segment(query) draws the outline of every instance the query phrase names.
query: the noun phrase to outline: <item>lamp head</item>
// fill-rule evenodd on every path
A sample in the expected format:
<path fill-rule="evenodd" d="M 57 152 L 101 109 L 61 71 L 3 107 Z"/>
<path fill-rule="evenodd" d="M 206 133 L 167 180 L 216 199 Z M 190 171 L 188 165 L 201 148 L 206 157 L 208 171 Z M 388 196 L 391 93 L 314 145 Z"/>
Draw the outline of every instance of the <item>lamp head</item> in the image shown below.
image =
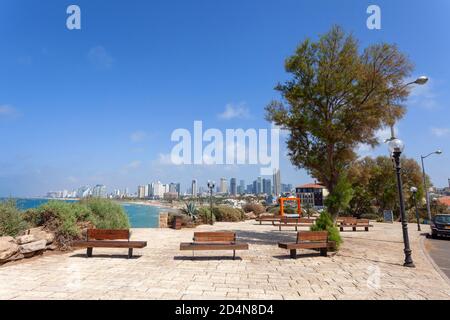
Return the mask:
<path fill-rule="evenodd" d="M 428 82 L 429 78 L 425 76 L 422 76 L 418 78 L 414 81 L 415 84 L 422 85 L 426 84 Z"/>
<path fill-rule="evenodd" d="M 403 142 L 399 139 L 395 138 L 396 139 L 392 139 L 388 144 L 389 149 L 391 154 L 396 153 L 394 152 L 401 153 L 402 153 L 405 147 Z"/>
<path fill-rule="evenodd" d="M 410 189 L 411 193 L 415 194 L 416 192 L 417 194 L 418 190 L 416 187 L 411 187 Z"/>
<path fill-rule="evenodd" d="M 435 153 L 439 155 L 443 154 L 442 153 L 442 150 L 438 149 Z"/>

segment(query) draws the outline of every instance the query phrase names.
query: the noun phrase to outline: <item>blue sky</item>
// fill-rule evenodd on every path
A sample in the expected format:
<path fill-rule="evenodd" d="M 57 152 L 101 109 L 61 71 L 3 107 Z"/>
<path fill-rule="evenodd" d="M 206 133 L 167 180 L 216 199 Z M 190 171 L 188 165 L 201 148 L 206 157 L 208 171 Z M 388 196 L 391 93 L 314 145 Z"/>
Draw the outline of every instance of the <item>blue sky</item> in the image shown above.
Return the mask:
<path fill-rule="evenodd" d="M 259 166 L 187 166 L 175 167 L 167 164 L 167 156 L 174 144 L 169 138 L 173 130 L 179 128 L 192 129 L 194 120 L 202 120 L 206 128 L 268 128 L 269 124 L 264 120 L 264 105 L 279 97 L 272 87 L 287 78 L 282 63 L 303 39 L 325 33 L 333 24 L 339 24 L 359 38 L 362 47 L 379 41 L 394 42 L 415 64 L 414 76 L 427 75 L 431 80 L 426 86 L 415 88 L 408 102 L 408 113 L 398 125 L 398 136 L 406 142 L 406 155 L 420 160 L 420 155 L 441 147 L 445 154 L 427 159 L 427 170 L 436 186 L 445 186 L 450 175 L 450 94 L 449 33 L 450 3 L 446 1 L 336 1 L 328 0 L 304 1 L 296 0 L 258 1 L 254 0 L 182 1 L 49 1 L 0 0 L 0 196 L 21 196 L 42 195 L 48 190 L 71 189 L 83 185 L 106 184 L 109 189 L 127 187 L 134 191 L 137 185 L 157 180 L 165 182 L 180 181 L 185 189 L 192 178 L 197 178 L 202 185 L 208 179 L 237 177 L 249 183 L 259 175 Z M 282 149 L 281 162 L 281 176 L 284 183 L 298 184 L 311 181 L 305 172 L 292 167 Z M 382 8 L 382 30 L 366 29 L 366 8 L 372 3 Z M 81 7 L 82 29 L 69 31 L 66 27 L 66 9 L 72 3 Z M 382 145 L 374 150 L 360 149 L 362 155 L 388 154 L 386 146 Z M 229 117 L 221 116 L 228 109 Z"/>

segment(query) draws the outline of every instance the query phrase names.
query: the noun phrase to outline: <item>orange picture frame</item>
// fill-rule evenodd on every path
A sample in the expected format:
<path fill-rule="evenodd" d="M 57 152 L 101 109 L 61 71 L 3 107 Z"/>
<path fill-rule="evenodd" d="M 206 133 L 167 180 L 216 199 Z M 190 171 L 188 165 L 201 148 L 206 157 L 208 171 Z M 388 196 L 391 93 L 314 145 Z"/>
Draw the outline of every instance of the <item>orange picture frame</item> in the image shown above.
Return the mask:
<path fill-rule="evenodd" d="M 296 201 L 297 203 L 298 208 L 297 209 L 299 216 L 301 216 L 301 199 L 299 198 L 279 198 L 280 206 L 280 215 L 283 216 L 284 216 L 284 202 L 287 201 Z"/>

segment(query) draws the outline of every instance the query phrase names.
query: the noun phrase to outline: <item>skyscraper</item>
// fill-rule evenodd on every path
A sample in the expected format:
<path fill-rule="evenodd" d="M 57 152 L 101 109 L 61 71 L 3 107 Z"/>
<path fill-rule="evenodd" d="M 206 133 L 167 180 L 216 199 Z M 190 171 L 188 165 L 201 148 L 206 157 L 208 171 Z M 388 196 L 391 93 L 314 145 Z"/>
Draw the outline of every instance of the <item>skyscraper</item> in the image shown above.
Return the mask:
<path fill-rule="evenodd" d="M 240 180 L 240 184 L 238 188 L 238 193 L 241 194 L 245 194 L 246 190 L 245 189 L 246 187 L 245 182 L 244 180 Z"/>
<path fill-rule="evenodd" d="M 227 179 L 226 178 L 222 178 L 220 179 L 219 192 L 222 193 L 228 193 Z"/>
<path fill-rule="evenodd" d="M 238 195 L 237 194 L 237 182 L 236 178 L 231 178 L 230 183 L 230 194 L 234 196 Z"/>
<path fill-rule="evenodd" d="M 195 179 L 193 180 L 192 181 L 192 195 L 193 197 L 197 197 L 197 180 Z"/>
<path fill-rule="evenodd" d="M 269 179 L 263 179 L 263 193 L 269 195 L 273 194 L 272 193 L 272 187 L 271 180 Z"/>
<path fill-rule="evenodd" d="M 275 169 L 274 172 L 273 177 L 273 181 L 274 193 L 276 197 L 280 196 L 281 194 L 281 182 L 280 173 L 280 169 Z"/>
<path fill-rule="evenodd" d="M 99 184 L 95 186 L 92 191 L 92 196 L 98 198 L 106 198 L 106 186 L 104 185 Z"/>

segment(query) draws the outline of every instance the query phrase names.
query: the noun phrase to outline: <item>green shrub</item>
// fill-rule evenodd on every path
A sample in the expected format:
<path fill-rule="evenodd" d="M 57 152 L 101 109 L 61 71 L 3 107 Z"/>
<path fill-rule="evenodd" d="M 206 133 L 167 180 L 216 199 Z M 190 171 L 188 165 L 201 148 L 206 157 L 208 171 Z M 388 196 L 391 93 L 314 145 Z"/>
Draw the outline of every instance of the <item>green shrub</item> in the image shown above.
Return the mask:
<path fill-rule="evenodd" d="M 42 226 L 55 233 L 57 243 L 63 248 L 68 246 L 69 242 L 80 237 L 81 235 L 81 231 L 76 222 L 85 221 L 91 221 L 91 211 L 87 206 L 77 203 L 70 203 L 62 201 L 49 201 L 49 202 L 35 209 L 27 210 L 24 214 L 24 218 L 31 224 L 37 226 Z"/>
<path fill-rule="evenodd" d="M 336 245 L 337 250 L 342 242 L 342 239 L 338 229 L 335 225 L 331 217 L 328 213 L 324 211 L 316 221 L 314 225 L 311 226 L 310 230 L 313 231 L 328 231 L 328 240 L 330 241 L 334 241 Z"/>
<path fill-rule="evenodd" d="M 184 214 L 185 214 L 190 217 L 193 221 L 196 221 L 197 219 L 197 215 L 198 211 L 194 202 L 190 201 L 192 202 L 185 203 L 185 207 L 183 210 Z"/>
<path fill-rule="evenodd" d="M 297 208 L 296 208 L 289 206 L 284 206 L 284 213 L 287 214 L 297 214 Z M 279 215 L 280 213 L 280 206 L 274 206 L 269 209 L 268 212 L 271 213 L 275 215 Z"/>
<path fill-rule="evenodd" d="M 214 224 L 215 220 L 216 222 L 215 214 L 211 215 L 211 211 L 209 207 L 200 207 L 197 211 L 197 216 L 202 222 L 203 223 L 211 223 L 211 216 Z"/>
<path fill-rule="evenodd" d="M 360 217 L 361 219 L 378 220 L 380 217 L 380 215 L 373 213 L 364 213 L 366 214 L 361 214 Z"/>
<path fill-rule="evenodd" d="M 258 216 L 263 213 L 267 211 L 266 210 L 264 206 L 258 203 L 248 203 L 243 206 L 243 209 L 245 213 L 252 212 Z"/>
<path fill-rule="evenodd" d="M 121 205 L 110 200 L 96 198 L 92 198 L 80 202 L 80 206 L 85 206 L 90 209 L 91 212 L 90 217 L 84 217 L 89 221 L 90 221 L 94 224 L 96 228 L 101 229 L 129 229 L 130 225 L 128 217 Z"/>
<path fill-rule="evenodd" d="M 236 222 L 245 220 L 245 215 L 243 211 L 243 210 L 221 205 L 213 208 L 213 212 L 215 217 L 217 221 L 228 222 Z"/>
<path fill-rule="evenodd" d="M 17 208 L 15 200 L 10 199 L 2 202 L 0 202 L 0 236 L 16 236 L 27 228 L 27 223 L 23 219 L 21 213 Z"/>

